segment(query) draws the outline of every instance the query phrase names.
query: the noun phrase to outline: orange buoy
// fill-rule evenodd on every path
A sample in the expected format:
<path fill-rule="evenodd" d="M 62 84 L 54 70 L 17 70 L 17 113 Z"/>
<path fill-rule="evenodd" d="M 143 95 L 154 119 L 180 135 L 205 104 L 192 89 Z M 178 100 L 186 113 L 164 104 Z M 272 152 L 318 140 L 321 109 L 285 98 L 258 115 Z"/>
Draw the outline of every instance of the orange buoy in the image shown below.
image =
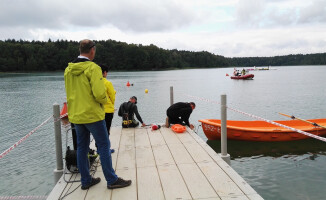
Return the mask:
<path fill-rule="evenodd" d="M 63 108 L 62 109 L 60 113 L 60 118 L 63 118 L 68 116 L 67 109 L 67 102 L 64 102 Z"/>
<path fill-rule="evenodd" d="M 186 131 L 186 127 L 181 125 L 182 124 L 175 124 L 171 126 L 171 128 L 174 132 L 178 133 L 182 133 Z"/>
<path fill-rule="evenodd" d="M 127 86 L 129 87 L 130 85 L 129 80 L 126 85 Z"/>

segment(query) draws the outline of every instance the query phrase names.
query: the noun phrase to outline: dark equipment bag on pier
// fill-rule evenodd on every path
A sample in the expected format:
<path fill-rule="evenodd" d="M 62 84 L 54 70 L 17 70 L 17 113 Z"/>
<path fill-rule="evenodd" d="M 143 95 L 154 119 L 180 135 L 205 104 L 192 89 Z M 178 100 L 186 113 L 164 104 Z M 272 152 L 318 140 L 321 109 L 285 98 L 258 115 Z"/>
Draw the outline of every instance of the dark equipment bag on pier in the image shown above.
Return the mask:
<path fill-rule="evenodd" d="M 66 166 L 69 171 L 73 173 L 78 173 L 77 158 L 77 150 L 71 150 L 69 145 L 67 148 L 65 159 L 66 161 Z M 93 164 L 97 156 L 96 154 L 95 156 L 95 150 L 90 149 L 88 155 L 90 167 Z"/>

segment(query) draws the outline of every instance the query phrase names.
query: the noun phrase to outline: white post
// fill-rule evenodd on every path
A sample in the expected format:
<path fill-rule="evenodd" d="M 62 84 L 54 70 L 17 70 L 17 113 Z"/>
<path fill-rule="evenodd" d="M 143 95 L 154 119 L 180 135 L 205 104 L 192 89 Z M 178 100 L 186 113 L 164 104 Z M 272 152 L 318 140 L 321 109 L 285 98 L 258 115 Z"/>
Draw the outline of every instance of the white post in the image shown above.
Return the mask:
<path fill-rule="evenodd" d="M 55 170 L 54 171 L 54 179 L 55 185 L 63 174 L 63 167 L 62 148 L 61 127 L 60 112 L 60 108 L 59 104 L 55 103 L 53 105 L 54 129 L 55 135 L 56 155 L 56 162 L 57 166 Z"/>
<path fill-rule="evenodd" d="M 170 86 L 170 105 L 172 105 L 174 101 L 173 92 L 173 86 Z"/>
<path fill-rule="evenodd" d="M 230 165 L 230 156 L 227 152 L 227 118 L 226 101 L 226 94 L 222 94 L 224 95 L 221 95 L 221 155 L 222 159 Z"/>

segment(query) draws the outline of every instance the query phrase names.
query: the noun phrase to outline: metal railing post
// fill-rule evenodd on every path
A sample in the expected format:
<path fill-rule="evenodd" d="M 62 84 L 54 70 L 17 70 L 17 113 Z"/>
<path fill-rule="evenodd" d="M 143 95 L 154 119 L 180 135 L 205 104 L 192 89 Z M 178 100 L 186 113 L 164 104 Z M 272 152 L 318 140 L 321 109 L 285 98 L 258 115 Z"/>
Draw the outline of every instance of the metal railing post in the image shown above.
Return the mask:
<path fill-rule="evenodd" d="M 171 106 L 174 102 L 173 91 L 173 86 L 170 86 L 170 104 Z"/>
<path fill-rule="evenodd" d="M 222 94 L 221 97 L 221 158 L 230 165 L 230 156 L 227 152 L 227 119 L 226 94 Z"/>
<path fill-rule="evenodd" d="M 54 179 L 55 185 L 63 174 L 63 166 L 62 147 L 61 128 L 60 112 L 60 108 L 59 104 L 55 103 L 53 105 L 54 129 L 55 135 L 56 155 L 56 168 L 54 171 Z"/>

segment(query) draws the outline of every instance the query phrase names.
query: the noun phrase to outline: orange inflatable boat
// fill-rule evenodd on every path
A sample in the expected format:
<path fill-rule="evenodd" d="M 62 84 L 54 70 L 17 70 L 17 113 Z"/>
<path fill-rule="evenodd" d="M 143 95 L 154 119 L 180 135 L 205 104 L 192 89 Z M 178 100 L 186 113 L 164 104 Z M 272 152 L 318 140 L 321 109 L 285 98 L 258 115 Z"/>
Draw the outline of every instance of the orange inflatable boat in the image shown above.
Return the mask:
<path fill-rule="evenodd" d="M 227 138 L 233 140 L 260 141 L 288 141 L 306 139 L 310 137 L 288 129 L 262 121 L 239 121 L 227 120 Z M 290 127 L 310 133 L 315 135 L 322 136 L 326 135 L 326 129 L 298 120 L 286 120 L 282 121 L 274 121 L 276 122 Z M 206 136 L 210 140 L 217 140 L 221 138 L 221 120 L 215 119 L 203 119 L 199 120 L 202 124 L 203 130 Z M 317 124 L 322 126 L 326 126 L 326 119 L 311 119 L 306 121 L 313 122 Z"/>

